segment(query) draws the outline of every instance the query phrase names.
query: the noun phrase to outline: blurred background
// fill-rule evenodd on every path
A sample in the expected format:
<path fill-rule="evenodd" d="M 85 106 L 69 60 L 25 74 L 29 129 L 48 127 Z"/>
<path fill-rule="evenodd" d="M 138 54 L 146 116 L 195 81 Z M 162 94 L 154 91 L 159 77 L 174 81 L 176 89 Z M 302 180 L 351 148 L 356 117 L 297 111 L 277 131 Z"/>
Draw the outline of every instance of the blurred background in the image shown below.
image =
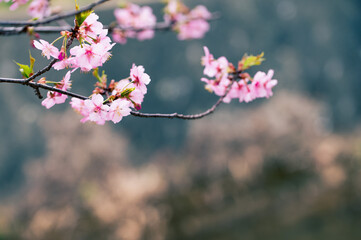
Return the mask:
<path fill-rule="evenodd" d="M 108 123 L 104 126 L 78 122 L 81 118 L 65 104 L 46 110 L 31 89 L 18 85 L 1 84 L 0 159 L 0 239 L 215 239 L 319 239 L 358 239 L 361 234 L 361 93 L 361 2 L 357 0 L 302 0 L 208 0 L 192 1 L 184 1 L 190 7 L 203 3 L 210 11 L 221 13 L 221 19 L 211 22 L 211 30 L 202 40 L 178 41 L 175 34 L 170 32 L 159 32 L 154 39 L 143 42 L 129 40 L 127 44 L 114 46 L 112 59 L 103 66 L 110 79 L 119 80 L 128 75 L 132 63 L 143 65 L 152 79 L 142 108 L 143 112 L 180 113 L 198 113 L 210 107 L 218 98 L 204 90 L 200 60 L 203 46 L 208 46 L 215 57 L 225 56 L 235 64 L 245 53 L 258 54 L 263 51 L 267 60 L 257 70 L 267 71 L 272 67 L 279 82 L 272 98 L 247 104 L 235 102 L 220 107 L 213 115 L 197 121 L 146 119 L 127 117 L 116 125 Z M 2 77 L 20 77 L 15 61 L 23 63 L 28 62 L 29 36 L 0 37 L 0 72 Z M 94 81 L 92 74 L 73 73 L 73 91 L 88 95 Z M 114 20 L 113 13 L 106 6 L 96 11 L 104 25 Z M 4 3 L 1 7 L 1 19 L 25 19 L 22 11 L 9 13 Z M 37 60 L 34 67 L 39 69 L 46 64 L 39 51 L 32 49 L 31 53 Z M 66 73 L 51 71 L 46 74 L 48 79 L 60 79 Z M 161 22 L 162 4 L 150 3 Z M 41 35 L 51 42 L 58 35 Z"/>

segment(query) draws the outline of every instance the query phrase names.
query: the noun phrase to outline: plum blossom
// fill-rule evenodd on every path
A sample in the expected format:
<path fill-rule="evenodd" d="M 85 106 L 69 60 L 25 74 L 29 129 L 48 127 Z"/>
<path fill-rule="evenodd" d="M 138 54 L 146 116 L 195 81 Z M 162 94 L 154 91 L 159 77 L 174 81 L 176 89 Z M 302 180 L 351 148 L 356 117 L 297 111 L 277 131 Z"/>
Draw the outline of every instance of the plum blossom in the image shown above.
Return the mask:
<path fill-rule="evenodd" d="M 48 91 L 47 96 L 42 102 L 42 105 L 48 109 L 52 107 L 56 104 L 59 104 L 64 103 L 68 96 L 64 94 L 57 92 L 52 91 Z M 71 82 L 70 78 L 71 74 L 70 71 L 68 71 L 62 80 L 57 84 L 56 83 L 56 88 L 58 88 L 64 91 L 67 91 L 71 86 Z"/>
<path fill-rule="evenodd" d="M 38 41 L 34 40 L 34 46 L 38 49 L 42 51 L 42 55 L 46 57 L 48 58 L 46 59 L 50 59 L 50 56 L 57 59 L 60 53 L 58 49 L 52 45 L 47 42 L 47 41 L 41 39 Z"/>

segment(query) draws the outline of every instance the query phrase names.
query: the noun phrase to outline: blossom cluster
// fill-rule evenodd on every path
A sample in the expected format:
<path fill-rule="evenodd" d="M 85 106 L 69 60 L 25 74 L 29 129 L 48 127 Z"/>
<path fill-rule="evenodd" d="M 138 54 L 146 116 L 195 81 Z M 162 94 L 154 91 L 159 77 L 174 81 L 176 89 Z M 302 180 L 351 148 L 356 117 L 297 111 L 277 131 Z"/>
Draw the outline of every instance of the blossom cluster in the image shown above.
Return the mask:
<path fill-rule="evenodd" d="M 49 4 L 49 0 L 33 0 L 30 4 L 28 8 L 28 14 L 34 18 L 42 19 L 43 18 L 50 15 L 51 11 L 50 10 Z M 11 0 L 12 3 L 11 7 L 10 5 L 10 10 L 15 10 L 20 6 L 25 4 L 30 0 Z M 9 2 L 10 0 L 0 0 L 0 2 Z"/>
<path fill-rule="evenodd" d="M 214 93 L 219 96 L 225 96 L 223 100 L 224 102 L 228 103 L 233 99 L 237 99 L 241 102 L 249 102 L 257 98 L 268 98 L 273 95 L 272 88 L 277 85 L 278 81 L 276 79 L 272 79 L 274 74 L 273 69 L 269 70 L 267 74 L 259 70 L 252 79 L 248 73 L 243 73 L 243 65 L 242 61 L 239 65 L 239 69 L 235 70 L 234 66 L 228 62 L 228 60 L 224 57 L 220 57 L 217 59 L 210 53 L 208 48 L 204 46 L 205 55 L 202 59 L 202 65 L 205 67 L 203 73 L 207 76 L 214 79 L 202 78 L 200 80 L 206 83 L 206 89 Z"/>
<path fill-rule="evenodd" d="M 202 38 L 209 29 L 209 25 L 208 20 L 211 19 L 212 15 L 205 6 L 201 5 L 196 6 L 195 8 L 191 10 L 184 5 L 180 0 L 168 0 L 164 10 L 164 16 L 165 26 L 170 26 L 172 30 L 177 31 L 179 40 L 196 39 Z M 141 7 L 132 3 L 126 3 L 121 8 L 115 9 L 114 14 L 117 21 L 117 27 L 112 28 L 112 36 L 114 41 L 123 44 L 127 43 L 127 38 L 136 38 L 139 40 L 144 40 L 154 38 L 154 29 L 156 26 L 156 18 L 151 8 L 148 6 Z"/>
<path fill-rule="evenodd" d="M 59 70 L 66 68 L 73 68 L 73 71 L 78 68 L 82 71 L 87 72 L 103 65 L 109 58 L 111 56 L 110 51 L 114 45 L 109 37 L 107 37 L 108 29 L 103 29 L 103 25 L 98 21 L 98 17 L 95 13 L 91 13 L 79 27 L 76 38 L 80 41 L 80 44 L 69 49 L 70 56 L 67 56 L 66 42 L 65 40 L 71 36 L 72 32 L 62 32 L 64 39 L 63 44 L 60 50 L 52 44 L 50 44 L 46 41 L 41 39 L 38 41 L 34 39 L 34 46 L 38 49 L 42 51 L 42 55 L 48 58 L 52 57 L 59 60 L 53 65 L 54 69 Z"/>
<path fill-rule="evenodd" d="M 133 3 L 124 3 L 121 7 L 114 10 L 114 14 L 116 19 L 116 24 L 111 24 L 111 28 L 113 41 L 121 44 L 125 44 L 128 38 L 135 38 L 139 40 L 146 40 L 154 37 L 154 31 L 157 26 L 157 20 L 151 7 L 147 6 L 140 6 Z M 192 9 L 190 9 L 183 4 L 181 0 L 166 0 L 166 5 L 164 9 L 164 23 L 163 27 L 171 29 L 178 33 L 178 40 L 197 39 L 202 38 L 210 28 L 208 21 L 212 18 L 212 15 L 205 6 L 199 5 Z M 51 14 L 50 1 L 48 0 L 31 0 L 28 9 L 28 14 L 34 18 L 43 19 Z M 10 10 L 15 10 L 21 5 L 26 4 L 29 0 L 1 0 L 0 1 L 8 2 L 10 1 L 14 3 L 10 6 Z"/>
<path fill-rule="evenodd" d="M 48 68 L 52 67 L 56 70 L 69 69 L 61 81 L 57 82 L 48 81 L 44 76 L 38 82 L 42 88 L 50 89 L 46 84 L 55 84 L 51 91 L 47 91 L 47 97 L 42 101 L 42 105 L 48 109 L 57 104 L 64 103 L 69 95 L 74 96 L 74 94 L 69 92 L 72 83 L 71 74 L 78 69 L 84 73 L 93 70 L 93 74 L 98 80 L 92 94 L 89 98 L 81 96 L 73 97 L 70 103 L 73 109 L 83 116 L 81 122 L 90 121 L 102 125 L 107 121 L 120 122 L 122 118 L 131 114 L 133 109 L 140 111 L 144 96 L 147 92 L 147 86 L 151 81 L 150 77 L 145 71 L 144 67 L 133 64 L 128 77 L 117 82 L 113 80 L 107 85 L 107 77 L 104 72 L 100 76 L 98 70 L 111 56 L 110 50 L 115 45 L 107 35 L 109 30 L 104 28 L 103 24 L 98 21 L 99 17 L 90 10 L 78 12 L 74 19 L 75 27 L 70 31 L 61 31 L 61 36 L 51 43 L 41 39 L 33 41 L 33 46 L 42 52 L 42 55 L 48 59 L 53 59 Z M 259 71 L 252 77 L 244 71 L 251 67 L 262 63 L 263 59 L 263 53 L 257 56 L 251 56 L 245 55 L 239 63 L 237 70 L 223 55 L 216 60 L 207 47 L 203 47 L 206 55 L 202 57 L 203 72 L 208 78 L 204 77 L 200 79 L 206 83 L 206 89 L 220 96 L 223 101 L 228 103 L 233 99 L 237 99 L 241 102 L 249 102 L 257 98 L 268 98 L 273 95 L 272 88 L 277 85 L 277 80 L 273 79 L 274 70 L 269 70 L 267 74 Z M 167 0 L 164 10 L 165 27 L 176 31 L 180 40 L 200 38 L 209 30 L 209 21 L 213 16 L 203 5 L 199 5 L 192 9 L 187 8 L 180 0 Z M 150 7 L 141 7 L 135 4 L 129 3 L 114 11 L 118 27 L 110 26 L 113 36 L 113 40 L 125 44 L 128 38 L 136 38 L 140 40 L 151 39 L 154 35 L 154 31 L 157 26 L 156 19 Z M 29 12 L 40 18 L 50 14 L 49 0 L 33 0 L 29 7 Z M 33 67 L 35 60 L 30 54 L 30 66 L 17 63 L 24 77 L 29 78 L 34 74 Z M 12 9 L 29 0 L 12 0 Z M 59 39 L 63 39 L 60 47 L 53 46 Z M 79 44 L 70 47 L 77 39 Z M 11 0 L 1 0 L 7 2 Z"/>
<path fill-rule="evenodd" d="M 116 123 L 120 122 L 124 116 L 126 116 L 130 114 L 132 108 L 139 110 L 143 101 L 144 95 L 147 91 L 147 86 L 151 80 L 148 74 L 144 73 L 144 66 L 136 66 L 134 63 L 130 71 L 130 76 L 115 83 L 112 81 L 110 85 L 95 92 L 90 99 L 84 100 L 76 98 L 72 98 L 71 103 L 72 108 L 74 109 L 83 116 L 81 122 L 91 121 L 96 123 L 102 125 L 107 121 L 112 121 Z M 111 92 L 110 96 L 106 100 L 99 92 L 104 93 L 104 89 Z"/>
<path fill-rule="evenodd" d="M 52 44 L 42 39 L 34 40 L 34 47 L 42 51 L 42 55 L 48 59 L 53 58 L 59 60 L 53 66 L 57 71 L 66 68 L 71 68 L 60 82 L 55 83 L 55 88 L 65 91 L 69 90 L 71 85 L 70 77 L 72 72 L 79 68 L 82 71 L 87 72 L 102 65 L 111 56 L 110 51 L 114 44 L 107 35 L 108 32 L 98 20 L 98 16 L 93 13 L 89 13 L 80 25 L 76 21 L 77 30 L 75 33 L 71 32 L 61 32 L 64 39 L 63 44 L 60 50 Z M 108 120 L 116 123 L 120 121 L 122 117 L 130 114 L 132 108 L 139 110 L 143 101 L 144 95 L 147 91 L 146 85 L 150 83 L 150 76 L 144 72 L 144 67 L 133 65 L 130 71 L 130 76 L 126 79 L 120 80 L 117 84 L 113 81 L 108 87 L 106 84 L 106 79 L 98 77 L 99 82 L 90 99 L 84 100 L 76 98 L 72 98 L 71 103 L 72 107 L 83 116 L 82 122 L 92 121 L 98 124 L 103 124 Z M 64 94 L 54 91 L 49 91 L 45 100 L 41 104 L 48 109 L 57 104 L 64 103 L 68 96 Z M 78 39 L 80 44 L 69 49 L 70 56 L 67 53 L 67 39 L 74 36 Z M 39 82 L 44 84 L 53 82 L 46 81 L 43 77 Z M 108 97 L 105 100 L 104 95 Z"/>
<path fill-rule="evenodd" d="M 202 38 L 207 31 L 209 31 L 210 26 L 209 25 L 208 20 L 211 19 L 212 15 L 205 6 L 201 5 L 196 6 L 195 8 L 191 10 L 186 7 L 183 3 L 178 0 L 169 0 L 164 10 L 165 14 L 164 16 L 165 22 L 172 24 L 174 31 L 178 32 L 178 40 L 197 39 Z"/>
<path fill-rule="evenodd" d="M 126 3 L 123 8 L 119 8 L 115 9 L 114 14 L 116 18 L 118 24 L 120 28 L 114 28 L 112 35 L 114 41 L 122 44 L 126 44 L 127 38 L 136 38 L 139 40 L 143 40 L 150 39 L 154 37 L 154 29 L 153 29 L 156 24 L 156 18 L 151 8 L 148 6 L 141 7 L 135 4 Z"/>

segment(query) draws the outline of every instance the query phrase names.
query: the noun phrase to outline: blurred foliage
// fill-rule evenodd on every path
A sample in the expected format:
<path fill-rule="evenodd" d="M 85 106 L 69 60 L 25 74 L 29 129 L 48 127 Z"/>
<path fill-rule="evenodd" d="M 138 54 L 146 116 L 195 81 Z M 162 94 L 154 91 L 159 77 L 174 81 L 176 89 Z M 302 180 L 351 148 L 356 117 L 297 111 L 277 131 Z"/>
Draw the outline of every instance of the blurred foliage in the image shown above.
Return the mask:
<path fill-rule="evenodd" d="M 100 128 L 94 125 L 79 125 L 71 111 L 61 114 L 49 114 L 41 123 L 47 137 L 47 155 L 26 165 L 26 183 L 18 198 L 14 196 L 0 208 L 0 230 L 7 235 L 2 238 L 11 239 L 214 239 L 315 239 L 356 239 L 361 233 L 359 226 L 361 222 L 361 153 L 359 132 L 351 135 L 336 135 L 329 132 L 322 119 L 323 105 L 293 93 L 279 92 L 275 97 L 263 105 L 251 110 L 220 111 L 218 115 L 200 121 L 190 122 L 185 147 L 181 153 L 174 153 L 172 149 L 162 148 L 147 163 L 140 166 L 132 166 L 128 153 L 129 142 L 106 126 Z M 247 120 L 237 123 L 241 116 L 247 116 Z M 55 119 L 64 124 L 60 129 Z"/>

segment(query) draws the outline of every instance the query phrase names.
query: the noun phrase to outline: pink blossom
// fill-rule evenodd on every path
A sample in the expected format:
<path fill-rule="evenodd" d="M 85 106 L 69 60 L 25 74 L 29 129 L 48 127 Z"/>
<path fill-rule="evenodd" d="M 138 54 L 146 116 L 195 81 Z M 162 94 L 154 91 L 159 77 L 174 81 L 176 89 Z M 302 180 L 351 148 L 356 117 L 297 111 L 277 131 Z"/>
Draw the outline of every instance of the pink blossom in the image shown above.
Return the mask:
<path fill-rule="evenodd" d="M 177 28 L 179 33 L 178 35 L 178 39 L 180 40 L 195 39 L 199 39 L 203 37 L 204 36 L 206 32 L 208 32 L 210 27 L 208 22 L 202 19 L 195 19 L 179 24 Z"/>
<path fill-rule="evenodd" d="M 201 58 L 202 65 L 205 66 L 203 73 L 208 76 L 211 77 L 217 76 L 215 77 L 220 79 L 220 78 L 228 76 L 228 64 L 229 66 L 228 60 L 224 57 L 223 56 L 215 60 L 212 54 L 210 54 L 209 49 L 205 46 L 204 45 L 205 56 Z"/>
<path fill-rule="evenodd" d="M 50 15 L 51 12 L 49 6 L 49 1 L 47 0 L 33 0 L 29 6 L 28 9 L 28 14 L 33 17 L 41 19 Z"/>
<path fill-rule="evenodd" d="M 263 72 L 260 72 L 260 71 L 256 73 L 253 79 L 252 86 L 253 86 L 255 95 L 260 98 L 263 97 L 269 98 L 269 97 L 273 95 L 272 88 L 279 82 L 275 79 L 272 79 L 274 72 L 272 69 L 270 69 L 267 74 Z"/>
<path fill-rule="evenodd" d="M 228 78 L 228 65 L 229 65 L 228 61 L 225 57 L 221 57 L 216 60 L 210 52 L 208 48 L 204 46 L 205 56 L 201 58 L 202 65 L 206 67 L 203 72 L 206 75 L 210 77 L 215 77 L 214 81 L 206 78 L 200 79 L 207 84 L 206 87 L 207 90 L 214 93 L 219 96 L 224 96 L 228 87 L 231 82 Z M 231 95 L 229 94 L 225 97 L 224 101 L 230 101 L 231 97 L 235 91 L 233 86 L 230 91 Z"/>
<path fill-rule="evenodd" d="M 9 9 L 12 10 L 16 10 L 19 6 L 27 3 L 29 1 L 27 0 L 12 0 L 13 4 L 11 5 Z M 9 0 L 5 0 L 5 2 L 9 2 Z"/>
<path fill-rule="evenodd" d="M 199 5 L 190 11 L 189 16 L 192 19 L 202 19 L 206 20 L 211 18 L 212 16 L 212 15 L 204 5 Z"/>
<path fill-rule="evenodd" d="M 42 51 L 42 55 L 46 57 L 48 58 L 46 59 L 50 59 L 50 55 L 51 56 L 55 58 L 58 58 L 60 51 L 55 47 L 47 42 L 47 41 L 40 39 L 39 42 L 35 40 L 34 41 L 34 46 L 38 49 Z"/>
<path fill-rule="evenodd" d="M 52 91 L 48 91 L 47 96 L 47 98 L 42 101 L 42 105 L 48 109 L 55 105 L 55 104 L 59 104 L 64 103 L 68 96 L 64 94 L 57 92 Z M 71 82 L 70 77 L 71 75 L 69 70 L 64 77 L 60 82 L 60 83 L 56 85 L 56 88 L 58 88 L 65 91 L 69 89 L 71 86 Z"/>
<path fill-rule="evenodd" d="M 65 102 L 65 101 L 66 100 L 61 97 L 56 96 L 56 93 L 49 91 L 48 90 L 47 96 L 48 97 L 44 99 L 41 104 L 48 109 L 52 107 L 53 106 L 58 103 L 59 104 Z"/>
<path fill-rule="evenodd" d="M 86 109 L 85 110 L 84 100 L 83 100 L 76 98 L 73 97 L 70 102 L 72 108 L 79 113 L 84 116 L 88 116 L 88 113 Z"/>
<path fill-rule="evenodd" d="M 233 82 L 231 88 L 226 96 L 224 97 L 223 102 L 228 103 L 230 103 L 232 99 L 237 98 L 239 98 L 240 91 L 239 90 L 239 86 L 237 82 Z"/>
<path fill-rule="evenodd" d="M 112 35 L 113 41 L 121 44 L 125 44 L 127 41 L 127 39 L 126 32 L 122 30 L 115 28 L 112 33 Z"/>
<path fill-rule="evenodd" d="M 115 123 L 117 123 L 121 121 L 123 117 L 123 116 L 127 116 L 129 115 L 131 111 L 130 107 L 130 103 L 128 100 L 124 99 L 117 99 L 111 103 L 109 110 L 109 119 Z"/>
<path fill-rule="evenodd" d="M 156 23 L 156 18 L 153 13 L 151 8 L 147 6 L 141 7 L 135 4 L 127 4 L 125 8 L 121 8 L 115 9 L 114 14 L 121 29 L 117 29 L 117 31 L 113 31 L 113 40 L 119 43 L 123 44 L 126 42 L 126 38 L 136 38 L 139 40 L 143 40 L 150 39 L 154 37 L 154 31 L 153 29 Z"/>
<path fill-rule="evenodd" d="M 110 46 L 111 44 L 111 39 L 107 36 L 108 32 L 108 29 L 101 29 L 103 30 L 99 31 L 98 35 L 93 37 L 92 40 L 93 43 L 100 43 L 104 45 L 105 46 Z"/>
<path fill-rule="evenodd" d="M 156 18 L 154 14 L 153 13 L 153 9 L 148 6 L 138 8 L 137 6 L 132 12 L 133 16 L 133 25 L 136 29 L 140 29 L 151 28 L 155 26 L 156 22 Z"/>
<path fill-rule="evenodd" d="M 56 62 L 53 66 L 54 69 L 59 70 L 66 68 L 70 68 L 68 67 L 74 68 L 76 69 L 77 67 L 76 62 L 76 58 L 74 57 L 70 57 L 68 58 L 64 58 L 60 61 Z"/>
<path fill-rule="evenodd" d="M 135 4 L 127 4 L 126 8 L 115 9 L 114 14 L 116 18 L 119 25 L 123 28 L 131 28 L 138 29 L 151 28 L 155 25 L 156 21 L 156 18 L 153 13 L 151 8 L 148 6 L 141 7 Z"/>
<path fill-rule="evenodd" d="M 251 82 L 249 79 L 243 79 L 236 83 L 237 84 L 233 83 L 232 87 L 229 93 L 225 99 L 225 102 L 229 102 L 233 98 L 238 98 L 240 102 L 249 102 L 254 100 L 257 98 L 264 98 L 264 97 L 268 98 L 273 95 L 272 88 L 277 84 L 277 80 L 272 79 L 274 73 L 272 69 L 270 69 L 267 75 L 263 72 L 257 72 Z"/>
<path fill-rule="evenodd" d="M 201 81 L 205 82 L 206 84 L 205 88 L 209 91 L 214 93 L 219 96 L 224 96 L 226 93 L 228 88 L 230 87 L 229 91 L 222 101 L 229 103 L 233 99 L 239 99 L 239 102 L 248 102 L 252 101 L 257 98 L 268 98 L 273 95 L 272 88 L 277 84 L 277 80 L 272 79 L 274 72 L 271 68 L 267 74 L 263 72 L 257 72 L 252 80 L 248 78 L 243 78 L 236 82 L 236 79 L 231 80 L 236 76 L 229 77 L 229 72 L 231 68 L 228 61 L 225 57 L 221 57 L 216 60 L 210 52 L 208 48 L 204 47 L 205 56 L 202 57 L 201 62 L 204 67 L 205 65 L 204 74 L 210 77 L 216 77 L 212 80 L 205 78 L 201 78 Z M 233 84 L 230 86 L 228 85 Z"/>
<path fill-rule="evenodd" d="M 223 96 L 226 92 L 227 88 L 230 83 L 230 80 L 226 78 L 224 78 L 217 80 L 210 80 L 206 78 L 201 78 L 201 81 L 207 83 L 205 88 L 209 91 L 214 93 L 219 96 Z"/>
<path fill-rule="evenodd" d="M 223 57 L 219 57 L 215 62 L 216 62 L 215 67 L 216 65 L 216 76 L 217 78 L 221 78 L 225 76 L 228 76 L 228 67 L 229 63 L 227 59 L 226 58 L 222 56 Z"/>
<path fill-rule="evenodd" d="M 129 100 L 131 100 L 132 106 L 134 108 L 138 110 L 142 109 L 141 108 L 141 103 L 142 103 L 144 98 L 144 94 L 138 89 L 136 89 L 130 93 L 129 96 Z"/>
<path fill-rule="evenodd" d="M 178 13 L 179 9 L 179 4 L 178 0 L 169 0 L 168 3 L 165 8 L 165 11 L 167 15 L 176 15 Z"/>
<path fill-rule="evenodd" d="M 91 13 L 85 20 L 80 27 L 79 31 L 81 32 L 81 36 L 90 41 L 91 41 L 92 38 L 96 38 L 103 30 L 103 25 L 101 22 L 97 21 L 99 17 L 95 13 Z"/>
<path fill-rule="evenodd" d="M 88 45 L 90 44 L 84 44 L 81 46 L 76 46 L 71 49 L 70 48 L 70 52 L 75 58 L 75 63 L 76 67 L 81 67 L 79 68 L 83 71 L 90 71 L 90 70 L 103 65 L 104 62 L 110 57 L 110 53 L 108 51 L 113 45 L 109 46 L 101 43 L 97 43 L 97 44 Z"/>
<path fill-rule="evenodd" d="M 143 66 L 136 66 L 134 63 L 130 71 L 130 77 L 135 86 L 144 94 L 148 93 L 147 92 L 146 84 L 147 85 L 149 84 L 151 80 L 149 75 L 143 72 L 145 71 L 145 70 Z"/>
<path fill-rule="evenodd" d="M 102 66 L 110 57 L 111 55 L 110 51 L 115 44 L 116 43 L 111 43 L 111 39 L 107 35 L 108 31 L 107 29 L 103 29 L 103 25 L 97 21 L 98 17 L 95 13 L 91 13 L 85 20 L 80 27 L 80 36 L 78 36 L 81 45 L 72 47 L 69 52 L 70 52 L 70 56 L 66 56 L 65 50 L 62 47 L 62 50 L 57 57 L 60 61 L 57 62 L 53 65 L 54 69 L 58 70 L 70 67 L 73 68 L 73 71 L 79 68 L 83 71 L 89 71 L 94 68 Z"/>
<path fill-rule="evenodd" d="M 65 91 L 71 88 L 71 83 L 70 76 L 71 78 L 71 73 L 72 72 L 68 71 L 62 80 L 60 86 L 61 84 L 61 89 Z"/>
<path fill-rule="evenodd" d="M 147 29 L 149 30 L 144 30 L 137 33 L 137 39 L 140 41 L 151 39 L 154 37 L 154 30 Z"/>
<path fill-rule="evenodd" d="M 100 94 L 94 94 L 91 99 L 88 99 L 84 101 L 84 105 L 83 114 L 86 116 L 80 121 L 84 122 L 88 121 L 92 121 L 100 125 L 104 125 L 105 121 L 108 120 L 108 116 L 109 106 L 104 104 L 103 105 L 104 99 Z"/>
<path fill-rule="evenodd" d="M 117 84 L 116 87 L 112 93 L 112 95 L 120 95 L 125 91 L 128 89 L 130 90 L 131 89 L 132 90 L 127 97 L 127 99 L 129 99 L 132 107 L 138 109 L 136 110 L 140 110 L 141 106 L 142 101 L 143 103 L 144 95 L 140 89 L 136 88 L 135 84 L 130 82 L 128 79 L 122 79 L 124 80 L 120 80 Z"/>
<path fill-rule="evenodd" d="M 210 77 L 214 77 L 217 71 L 217 65 L 214 60 L 214 58 L 212 54 L 210 54 L 209 50 L 206 46 L 202 47 L 204 48 L 205 56 L 201 58 L 201 64 L 206 67 L 205 68 L 203 72 L 205 76 L 206 75 Z"/>
<path fill-rule="evenodd" d="M 210 28 L 209 23 L 206 21 L 211 18 L 212 14 L 209 12 L 205 6 L 201 5 L 196 6 L 195 8 L 189 11 L 188 8 L 178 1 L 172 0 L 174 1 L 169 1 L 165 9 L 165 14 L 164 18 L 166 22 L 173 25 L 173 30 L 177 31 L 179 40 L 193 39 L 197 39 L 202 38 L 205 34 Z"/>
<path fill-rule="evenodd" d="M 254 89 L 253 89 L 252 85 L 251 85 L 246 82 L 250 81 L 247 79 L 243 80 L 240 80 L 238 83 L 239 98 L 239 102 L 243 102 L 243 101 L 247 103 L 254 100 L 256 97 L 254 93 Z"/>
<path fill-rule="evenodd" d="M 119 95 L 126 90 L 129 89 L 135 88 L 134 84 L 129 81 L 131 80 L 127 79 L 124 79 L 120 80 L 120 81 L 116 83 L 115 88 L 112 93 L 112 95 Z"/>

